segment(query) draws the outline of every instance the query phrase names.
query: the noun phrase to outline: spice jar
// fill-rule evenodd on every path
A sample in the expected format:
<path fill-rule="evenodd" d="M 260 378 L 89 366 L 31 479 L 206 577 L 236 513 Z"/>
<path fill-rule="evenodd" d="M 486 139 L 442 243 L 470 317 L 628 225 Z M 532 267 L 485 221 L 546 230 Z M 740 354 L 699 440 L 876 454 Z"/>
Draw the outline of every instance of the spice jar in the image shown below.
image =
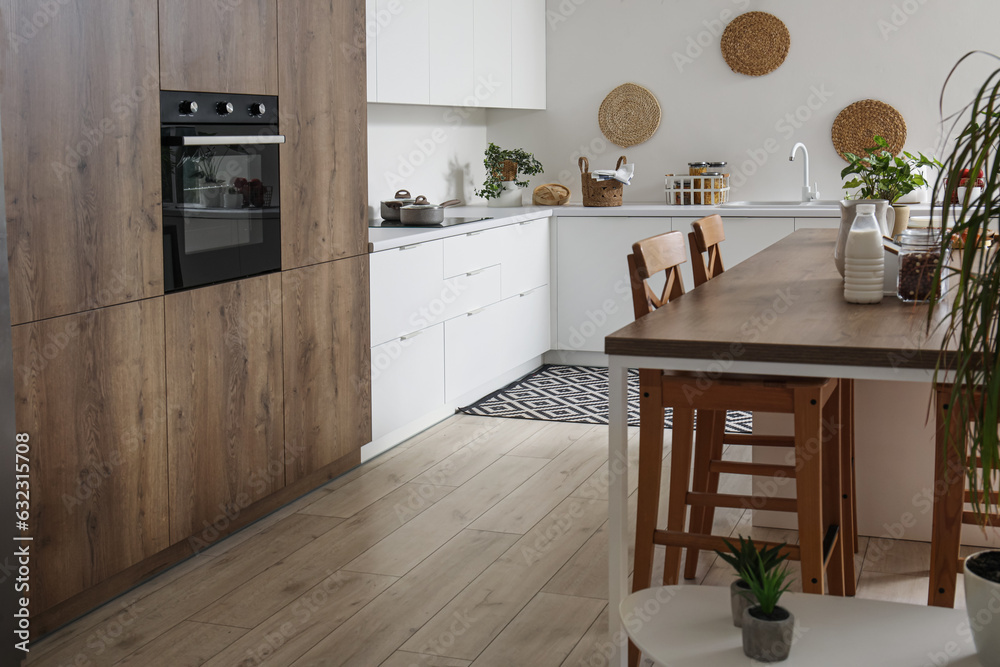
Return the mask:
<path fill-rule="evenodd" d="M 708 162 L 693 162 L 689 164 L 689 175 L 699 175 L 705 173 L 708 169 Z"/>
<path fill-rule="evenodd" d="M 934 279 L 941 257 L 940 247 L 941 241 L 940 230 L 931 228 L 912 228 L 904 231 L 899 237 L 899 266 L 897 284 L 897 294 L 900 300 L 907 303 L 927 302 L 934 293 L 939 291 Z"/>
<path fill-rule="evenodd" d="M 719 162 L 708 162 L 707 165 L 708 171 L 717 172 L 725 172 L 727 168 L 727 162 L 723 161 Z"/>

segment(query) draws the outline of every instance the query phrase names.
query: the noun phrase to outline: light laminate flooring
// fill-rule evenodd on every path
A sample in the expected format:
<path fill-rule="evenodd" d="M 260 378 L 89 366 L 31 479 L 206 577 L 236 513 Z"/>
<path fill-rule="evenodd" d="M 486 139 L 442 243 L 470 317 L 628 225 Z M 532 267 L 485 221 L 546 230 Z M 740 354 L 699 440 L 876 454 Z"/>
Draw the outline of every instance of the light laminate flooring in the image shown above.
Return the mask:
<path fill-rule="evenodd" d="M 223 667 L 261 665 L 325 666 L 452 667 L 502 665 L 595 667 L 608 664 L 607 601 L 607 427 L 455 415 L 31 645 L 28 665 Z M 857 558 L 858 597 L 925 604 L 930 544 L 879 538 L 876 546 L 863 536 Z M 749 510 L 718 510 L 714 531 L 795 543 L 796 532 L 751 527 Z M 701 552 L 697 578 L 688 584 L 729 585 L 732 572 L 713 554 Z M 630 509 L 634 516 L 638 429 L 630 429 Z M 749 493 L 749 478 L 722 475 L 721 492 Z M 747 456 L 747 448 L 733 447 L 726 457 Z M 664 460 L 664 480 L 669 467 L 669 455 Z"/>

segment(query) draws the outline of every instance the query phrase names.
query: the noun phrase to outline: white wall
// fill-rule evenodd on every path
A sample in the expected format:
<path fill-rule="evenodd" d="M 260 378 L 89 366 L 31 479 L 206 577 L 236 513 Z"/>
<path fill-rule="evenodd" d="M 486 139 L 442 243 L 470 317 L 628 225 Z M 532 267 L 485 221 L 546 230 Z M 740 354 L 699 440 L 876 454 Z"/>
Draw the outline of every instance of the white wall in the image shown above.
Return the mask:
<path fill-rule="evenodd" d="M 370 217 L 378 217 L 379 201 L 392 198 L 397 189 L 405 188 L 415 195 L 424 194 L 434 203 L 456 198 L 467 202 L 475 200 L 473 190 L 481 186 L 485 173 L 482 161 L 487 142 L 486 111 L 481 109 L 404 105 L 368 104 L 368 178 Z"/>
<path fill-rule="evenodd" d="M 548 0 L 547 63 L 549 108 L 542 112 L 490 110 L 487 119 L 489 139 L 505 147 L 517 146 L 533 152 L 546 168 L 546 174 L 532 177 L 532 185 L 554 181 L 568 185 L 579 200 L 578 155 L 589 155 L 592 168 L 611 168 L 622 153 L 636 164 L 636 176 L 625 192 L 625 202 L 663 201 L 663 174 L 686 171 L 689 160 L 727 160 L 734 175 L 734 199 L 799 199 L 802 178 L 801 156 L 795 164 L 788 161 L 790 146 L 801 140 L 810 149 L 812 180 L 818 181 L 823 199 L 842 197 L 840 171 L 845 164 L 833 148 L 830 130 L 836 115 L 848 104 L 868 97 L 882 100 L 900 110 L 908 125 L 907 151 L 937 152 L 939 139 L 938 95 L 948 71 L 962 54 L 976 48 L 1000 53 L 1000 3 L 995 0 L 822 0 Z M 755 9 L 776 14 L 790 28 L 791 49 L 782 67 L 764 77 L 749 77 L 731 72 L 719 49 L 721 31 L 734 16 Z M 660 101 L 663 116 L 657 133 L 644 144 L 623 149 L 606 142 L 596 121 L 599 104 L 615 86 L 631 81 L 649 88 Z"/>

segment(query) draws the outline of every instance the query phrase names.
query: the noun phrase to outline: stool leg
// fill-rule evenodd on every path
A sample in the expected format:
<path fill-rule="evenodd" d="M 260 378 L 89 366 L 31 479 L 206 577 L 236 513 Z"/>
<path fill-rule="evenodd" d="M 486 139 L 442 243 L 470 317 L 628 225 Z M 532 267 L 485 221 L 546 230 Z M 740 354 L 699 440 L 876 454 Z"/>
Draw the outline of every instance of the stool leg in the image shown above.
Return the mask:
<path fill-rule="evenodd" d="M 715 438 L 721 438 L 721 434 L 716 434 L 715 430 L 716 422 L 715 416 L 718 412 L 707 410 L 697 410 L 697 426 L 695 432 L 694 465 L 691 486 L 693 492 L 713 492 L 710 486 L 711 474 L 708 468 L 715 453 Z M 705 527 L 707 508 L 703 506 L 691 506 L 690 511 L 690 532 L 697 533 L 710 533 L 710 522 L 708 528 Z M 687 551 L 684 578 L 690 580 L 696 578 L 696 573 L 699 550 L 689 547 Z"/>
<path fill-rule="evenodd" d="M 653 567 L 654 544 L 653 540 L 658 518 L 658 510 L 661 487 L 661 475 L 664 429 L 664 412 L 661 395 L 661 371 L 642 369 L 640 373 L 640 418 L 638 480 L 634 562 L 632 592 L 650 587 Z M 629 641 L 629 664 L 633 667 L 638 664 L 639 650 Z"/>
<path fill-rule="evenodd" d="M 823 461 L 823 528 L 838 526 L 838 538 L 832 549 L 826 568 L 827 581 L 831 595 L 845 596 L 845 580 L 848 576 L 853 577 L 853 566 L 849 576 L 847 573 L 848 560 L 853 565 L 853 537 L 851 529 L 843 516 L 843 490 L 842 459 L 843 435 L 841 419 L 842 411 L 841 404 L 842 396 L 838 382 L 832 393 L 823 407 L 822 457 Z"/>
<path fill-rule="evenodd" d="M 694 410 L 673 408 L 673 427 L 671 457 L 670 484 L 667 515 L 667 530 L 681 532 L 685 530 L 685 522 L 687 511 L 686 495 L 689 487 L 694 419 Z M 677 585 L 680 576 L 681 556 L 681 547 L 668 545 L 665 549 L 663 581 L 664 585 Z"/>
<path fill-rule="evenodd" d="M 803 592 L 824 594 L 823 560 L 822 491 L 823 468 L 822 459 L 821 390 L 813 388 L 795 390 L 794 406 L 796 466 L 796 489 L 799 539 Z"/>
<path fill-rule="evenodd" d="M 857 525 L 855 499 L 855 478 L 853 457 L 854 449 L 853 398 L 853 380 L 840 380 L 840 417 L 839 421 L 840 437 L 842 512 L 841 533 L 844 537 L 844 562 L 845 584 L 844 594 L 848 596 L 856 596 L 857 578 L 854 556 L 858 551 Z"/>
<path fill-rule="evenodd" d="M 948 426 L 951 444 L 945 452 L 946 433 L 945 420 L 949 407 L 951 387 L 939 387 L 936 392 L 936 436 L 934 496 L 932 528 L 931 562 L 928 605 L 953 608 L 957 578 L 961 537 L 962 517 L 964 507 L 965 475 L 962 460 L 965 449 L 965 432 L 966 426 L 964 416 L 952 414 Z"/>

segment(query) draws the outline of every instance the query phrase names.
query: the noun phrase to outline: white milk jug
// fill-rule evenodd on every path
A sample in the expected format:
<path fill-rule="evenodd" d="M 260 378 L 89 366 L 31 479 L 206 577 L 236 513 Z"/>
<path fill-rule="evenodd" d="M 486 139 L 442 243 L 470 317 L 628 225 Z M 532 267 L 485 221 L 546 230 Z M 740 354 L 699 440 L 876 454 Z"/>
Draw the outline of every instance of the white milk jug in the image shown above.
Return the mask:
<path fill-rule="evenodd" d="M 856 208 L 856 216 L 848 234 L 845 246 L 844 297 L 847 302 L 861 304 L 880 303 L 883 297 L 884 267 L 884 254 L 881 229 L 875 215 L 875 204 L 858 204 Z"/>

